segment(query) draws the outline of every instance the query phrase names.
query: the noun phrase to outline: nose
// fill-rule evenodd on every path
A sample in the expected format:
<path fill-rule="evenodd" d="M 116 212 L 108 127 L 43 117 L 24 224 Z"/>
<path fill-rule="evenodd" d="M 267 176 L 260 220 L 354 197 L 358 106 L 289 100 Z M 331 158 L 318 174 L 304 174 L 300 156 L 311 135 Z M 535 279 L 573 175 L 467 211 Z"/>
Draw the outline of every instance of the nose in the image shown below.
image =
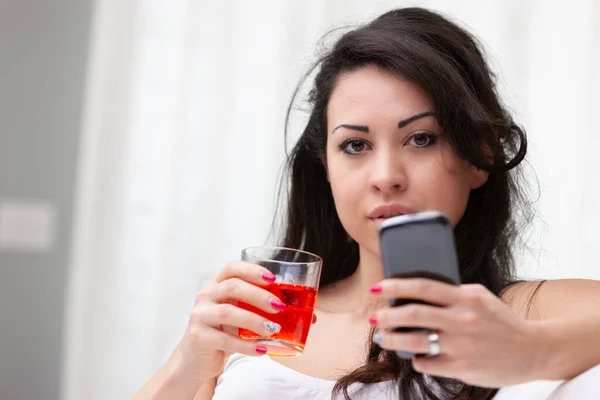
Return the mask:
<path fill-rule="evenodd" d="M 402 191 L 407 188 L 407 177 L 401 161 L 398 155 L 388 151 L 375 155 L 372 160 L 373 163 L 369 181 L 370 186 L 377 192 L 389 193 Z"/>

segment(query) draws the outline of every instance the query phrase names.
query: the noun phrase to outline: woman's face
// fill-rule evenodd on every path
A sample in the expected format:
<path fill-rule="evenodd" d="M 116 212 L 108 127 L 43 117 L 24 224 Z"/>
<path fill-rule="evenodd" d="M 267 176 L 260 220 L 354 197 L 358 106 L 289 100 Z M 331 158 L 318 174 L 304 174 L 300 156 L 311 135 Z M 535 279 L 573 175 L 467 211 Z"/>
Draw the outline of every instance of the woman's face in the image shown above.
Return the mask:
<path fill-rule="evenodd" d="M 437 124 L 431 101 L 420 87 L 385 70 L 374 66 L 368 66 L 340 76 L 334 88 L 328 105 L 327 120 L 327 157 L 326 166 L 338 215 L 346 231 L 362 247 L 379 257 L 378 226 L 385 217 L 411 212 L 437 210 L 446 214 L 454 226 L 459 222 L 466 208 L 470 190 L 481 186 L 487 179 L 487 173 L 476 169 L 457 155 Z"/>

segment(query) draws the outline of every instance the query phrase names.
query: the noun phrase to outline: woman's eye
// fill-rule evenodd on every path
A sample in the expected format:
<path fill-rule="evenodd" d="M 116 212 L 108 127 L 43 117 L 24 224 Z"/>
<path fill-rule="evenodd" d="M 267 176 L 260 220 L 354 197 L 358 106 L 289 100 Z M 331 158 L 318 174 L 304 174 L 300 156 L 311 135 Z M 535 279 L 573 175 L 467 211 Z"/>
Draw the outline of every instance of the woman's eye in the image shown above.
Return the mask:
<path fill-rule="evenodd" d="M 346 154 L 353 155 L 357 155 L 365 151 L 368 146 L 363 140 L 354 138 L 356 139 L 349 139 L 345 141 L 340 145 L 340 149 Z"/>
<path fill-rule="evenodd" d="M 417 132 L 411 136 L 408 142 L 411 146 L 419 148 L 428 147 L 435 143 L 437 139 L 437 135 L 432 133 L 424 132 Z"/>

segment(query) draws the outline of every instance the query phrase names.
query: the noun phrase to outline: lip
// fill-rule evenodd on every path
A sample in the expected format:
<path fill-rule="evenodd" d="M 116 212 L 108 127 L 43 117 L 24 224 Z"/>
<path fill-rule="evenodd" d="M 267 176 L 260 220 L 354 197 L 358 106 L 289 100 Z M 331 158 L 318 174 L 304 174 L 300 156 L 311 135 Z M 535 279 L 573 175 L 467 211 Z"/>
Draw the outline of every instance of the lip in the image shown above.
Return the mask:
<path fill-rule="evenodd" d="M 385 219 L 400 215 L 411 214 L 416 212 L 416 210 L 398 203 L 390 203 L 377 206 L 369 212 L 368 217 L 372 220 L 379 226 Z"/>

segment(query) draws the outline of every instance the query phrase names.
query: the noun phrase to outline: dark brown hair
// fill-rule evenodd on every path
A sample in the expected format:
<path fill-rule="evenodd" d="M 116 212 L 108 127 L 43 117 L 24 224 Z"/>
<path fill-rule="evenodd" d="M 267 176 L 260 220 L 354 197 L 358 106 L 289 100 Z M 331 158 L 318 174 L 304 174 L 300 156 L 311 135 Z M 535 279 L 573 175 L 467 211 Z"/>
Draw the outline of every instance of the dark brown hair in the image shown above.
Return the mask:
<path fill-rule="evenodd" d="M 523 160 L 526 152 L 526 137 L 524 131 L 516 125 L 499 100 L 492 74 L 476 39 L 465 30 L 441 15 L 421 8 L 404 8 L 387 12 L 369 23 L 347 32 L 319 59 L 298 84 L 288 110 L 286 133 L 291 110 L 301 87 L 313 71 L 318 71 L 309 95 L 310 115 L 301 136 L 289 155 L 287 165 L 290 181 L 283 246 L 302 249 L 318 254 L 323 258 L 324 266 L 320 283 L 323 287 L 350 276 L 356 271 L 359 260 L 358 244 L 348 236 L 337 215 L 323 162 L 326 157 L 327 129 L 327 104 L 339 75 L 371 64 L 381 67 L 417 84 L 425 90 L 432 100 L 438 122 L 458 154 L 473 165 L 489 172 L 489 178 L 483 186 L 471 192 L 464 216 L 454 230 L 462 283 L 481 283 L 497 296 L 514 281 L 514 264 L 511 249 L 519 228 L 514 213 L 517 208 L 522 215 L 525 208 L 523 191 L 517 183 L 515 167 Z M 397 381 L 399 398 L 466 399 L 490 399 L 497 391 L 468 385 L 455 380 L 433 377 L 439 387 L 434 390 L 427 382 L 424 375 L 415 371 L 410 363 L 370 342 L 368 356 L 364 365 L 338 380 L 333 393 L 343 392 L 348 400 L 348 386 L 354 382 L 371 383 L 392 380 Z"/>

